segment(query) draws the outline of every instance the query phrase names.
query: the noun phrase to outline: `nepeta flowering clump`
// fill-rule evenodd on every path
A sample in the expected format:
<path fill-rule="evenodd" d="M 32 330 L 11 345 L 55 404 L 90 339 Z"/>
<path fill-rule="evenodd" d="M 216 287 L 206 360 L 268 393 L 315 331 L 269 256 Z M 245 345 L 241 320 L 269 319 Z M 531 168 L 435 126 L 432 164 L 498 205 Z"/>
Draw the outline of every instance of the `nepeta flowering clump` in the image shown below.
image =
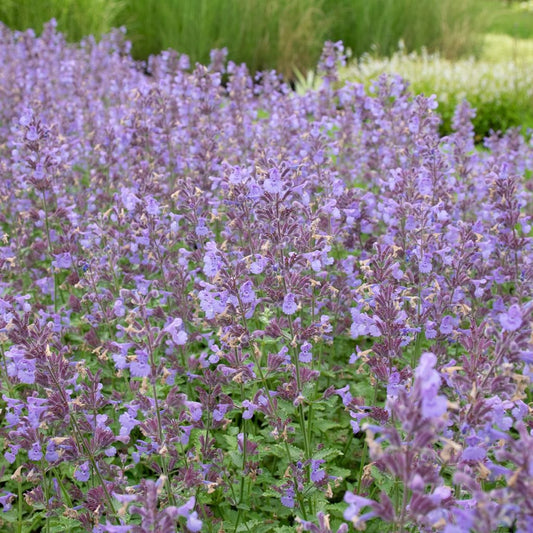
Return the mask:
<path fill-rule="evenodd" d="M 228 62 L 225 51 L 213 51 L 211 65 L 190 65 L 188 58 L 170 50 L 149 59 L 148 72 L 132 60 L 122 32 L 68 46 L 51 22 L 40 37 L 0 27 L 0 238 L 1 530 L 137 532 L 162 531 L 309 531 L 324 533 L 369 530 L 465 532 L 532 529 L 531 402 L 533 304 L 532 197 L 533 144 L 513 131 L 486 139 L 484 150 L 475 146 L 470 107 L 458 106 L 451 136 L 439 138 L 435 98 L 413 97 L 400 77 L 380 77 L 368 95 L 360 85 L 339 83 L 336 68 L 344 61 L 342 43 L 327 43 L 319 65 L 325 80 L 322 88 L 297 96 L 273 71 L 251 76 L 245 66 Z"/>

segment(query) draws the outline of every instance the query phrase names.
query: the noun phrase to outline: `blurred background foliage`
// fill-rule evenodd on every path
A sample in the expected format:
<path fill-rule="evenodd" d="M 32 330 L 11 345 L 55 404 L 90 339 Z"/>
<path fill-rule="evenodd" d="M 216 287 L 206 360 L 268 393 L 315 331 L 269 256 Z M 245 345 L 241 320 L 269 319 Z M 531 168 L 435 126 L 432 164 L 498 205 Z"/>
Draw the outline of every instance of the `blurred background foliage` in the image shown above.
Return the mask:
<path fill-rule="evenodd" d="M 188 55 L 192 62 L 208 63 L 210 49 L 227 47 L 230 60 L 247 64 L 251 72 L 275 69 L 302 89 L 312 88 L 317 81 L 313 73 L 325 40 L 343 41 L 351 56 L 352 69 L 345 72 L 346 79 L 365 81 L 365 77 L 358 70 L 361 66 L 375 73 L 395 71 L 410 80 L 415 91 L 435 92 L 435 66 L 428 65 L 431 60 L 454 62 L 473 61 L 468 68 L 480 68 L 484 71 L 483 87 L 491 87 L 489 64 L 513 64 L 514 90 L 488 91 L 487 98 L 474 86 L 467 69 L 446 68 L 439 82 L 438 96 L 447 95 L 440 107 L 444 115 L 443 132 L 447 131 L 451 109 L 459 99 L 467 96 L 478 108 L 477 135 L 483 135 L 493 128 L 533 124 L 533 88 L 526 88 L 533 70 L 533 1 L 523 2 L 512 0 L 38 0 L 0 0 L 0 21 L 17 30 L 32 28 L 39 34 L 45 21 L 56 18 L 59 30 L 72 42 L 92 33 L 96 38 L 114 27 L 126 26 L 134 58 L 145 61 L 149 55 L 171 48 Z M 405 57 L 414 52 L 424 60 L 405 61 Z M 375 68 L 368 67 L 371 60 L 377 61 Z M 463 76 L 465 80 L 458 80 L 453 76 Z M 388 64 L 382 58 L 391 58 Z M 399 52 L 404 60 L 398 61 Z M 484 101 L 487 109 L 484 118 Z"/>
<path fill-rule="evenodd" d="M 116 26 L 125 26 L 133 45 L 132 52 L 135 58 L 141 59 L 165 49 L 172 48 L 190 56 L 192 62 L 208 62 L 210 49 L 226 47 L 232 60 L 246 63 L 251 71 L 275 69 L 290 78 L 297 69 L 302 72 L 315 68 L 324 40 L 342 40 L 356 58 L 372 50 L 381 56 L 395 53 L 401 40 L 408 52 L 426 49 L 429 53 L 438 52 L 449 60 L 481 53 L 483 33 L 502 33 L 521 39 L 533 37 L 533 10 L 520 9 L 520 3 L 503 0 L 38 0 L 1 0 L 0 5 L 0 19 L 11 28 L 21 30 L 32 28 L 39 32 L 44 22 L 56 17 L 59 29 L 73 42 L 89 34 L 98 36 Z"/>

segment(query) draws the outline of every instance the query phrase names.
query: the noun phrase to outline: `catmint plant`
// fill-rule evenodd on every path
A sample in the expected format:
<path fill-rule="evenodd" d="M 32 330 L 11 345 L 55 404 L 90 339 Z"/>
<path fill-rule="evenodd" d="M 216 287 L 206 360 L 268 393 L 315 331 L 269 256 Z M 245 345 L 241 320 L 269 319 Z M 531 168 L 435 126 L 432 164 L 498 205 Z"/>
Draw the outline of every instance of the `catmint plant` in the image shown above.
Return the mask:
<path fill-rule="evenodd" d="M 132 59 L 123 31 L 69 45 L 51 21 L 38 37 L 32 30 L 13 32 L 0 24 L 0 311 L 0 529 L 84 532 L 213 531 L 440 531 L 447 532 L 531 530 L 531 411 L 533 276 L 531 228 L 533 144 L 515 130 L 489 136 L 481 149 L 473 132 L 474 111 L 466 101 L 457 108 L 450 136 L 439 137 L 439 106 L 434 96 L 414 95 L 400 76 L 381 76 L 366 90 L 361 84 L 341 83 L 337 69 L 345 61 L 342 43 L 326 43 L 318 68 L 324 82 L 318 88 L 299 95 L 275 72 L 250 73 L 245 65 L 236 65 L 227 50 L 213 50 L 209 65 L 191 65 L 187 57 L 169 49 L 141 64 Z"/>

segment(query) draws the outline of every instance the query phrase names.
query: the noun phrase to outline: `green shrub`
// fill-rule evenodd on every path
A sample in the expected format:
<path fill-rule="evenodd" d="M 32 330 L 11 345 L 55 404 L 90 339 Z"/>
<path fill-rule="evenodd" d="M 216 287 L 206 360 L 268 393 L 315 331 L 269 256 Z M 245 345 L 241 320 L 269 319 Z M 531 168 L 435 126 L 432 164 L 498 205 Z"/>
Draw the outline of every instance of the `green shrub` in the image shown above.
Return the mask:
<path fill-rule="evenodd" d="M 529 58 L 513 61 L 489 62 L 485 60 L 465 59 L 451 62 L 437 54 L 429 54 L 425 52 L 408 54 L 400 50 L 390 58 L 378 58 L 368 55 L 345 69 L 342 73 L 342 79 L 362 82 L 367 86 L 382 73 L 399 74 L 410 82 L 412 91 L 417 94 L 436 94 L 439 104 L 438 111 L 442 118 L 441 133 L 446 134 L 451 131 L 451 121 L 456 105 L 466 98 L 476 109 L 476 117 L 473 122 L 478 140 L 489 134 L 491 130 L 502 131 L 514 126 L 533 127 L 533 61 Z"/>

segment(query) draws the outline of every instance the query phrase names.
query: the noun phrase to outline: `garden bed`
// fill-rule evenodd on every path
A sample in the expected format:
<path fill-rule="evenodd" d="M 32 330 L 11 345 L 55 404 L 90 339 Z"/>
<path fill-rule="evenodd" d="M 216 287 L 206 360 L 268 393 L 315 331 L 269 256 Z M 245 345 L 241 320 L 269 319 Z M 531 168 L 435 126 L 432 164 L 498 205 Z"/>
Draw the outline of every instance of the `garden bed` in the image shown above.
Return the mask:
<path fill-rule="evenodd" d="M 273 72 L 251 77 L 246 68 L 227 61 L 223 51 L 213 51 L 209 66 L 191 66 L 187 57 L 169 51 L 151 59 L 145 70 L 131 59 L 121 33 L 69 46 L 50 24 L 41 37 L 0 28 L 0 230 L 0 319 L 2 408 L 1 517 L 3 531 L 139 532 L 158 531 L 346 531 L 354 527 L 371 531 L 532 531 L 533 499 L 531 391 L 533 259 L 531 233 L 533 146 L 515 130 L 485 140 L 486 151 L 475 150 L 471 109 L 465 104 L 456 109 L 451 135 L 441 138 L 435 99 L 411 95 L 401 77 L 379 77 L 370 97 L 361 84 L 337 84 L 342 46 L 327 43 L 318 69 L 325 82 L 319 90 L 296 95 Z"/>

